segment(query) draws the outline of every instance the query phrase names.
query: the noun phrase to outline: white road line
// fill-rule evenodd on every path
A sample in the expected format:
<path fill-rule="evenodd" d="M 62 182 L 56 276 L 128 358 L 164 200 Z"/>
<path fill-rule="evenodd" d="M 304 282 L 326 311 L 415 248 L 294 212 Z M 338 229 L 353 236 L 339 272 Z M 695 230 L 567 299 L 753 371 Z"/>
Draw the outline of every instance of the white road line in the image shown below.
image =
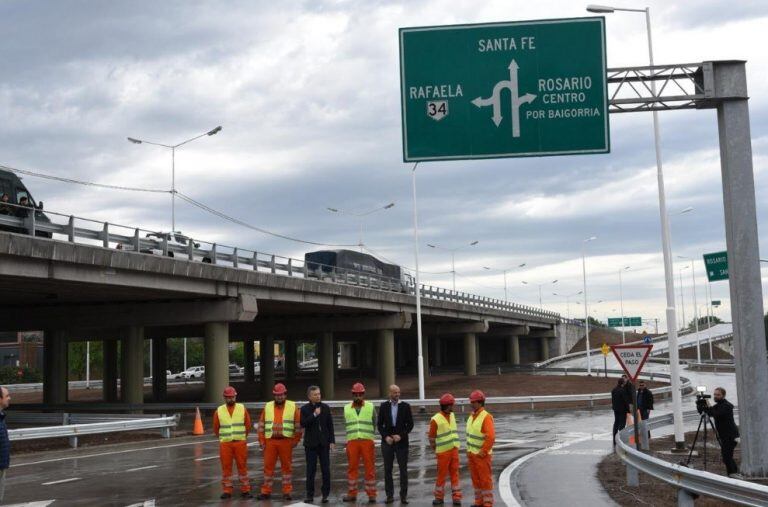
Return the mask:
<path fill-rule="evenodd" d="M 199 461 L 205 461 L 214 459 L 218 459 L 220 457 L 217 455 L 213 456 L 211 456 L 205 457 L 197 458 L 193 461 L 201 462 Z"/>
<path fill-rule="evenodd" d="M 169 448 L 210 443 L 218 442 L 218 440 L 207 440 L 203 441 L 199 441 L 183 443 L 149 447 L 134 449 L 129 449 L 85 455 L 76 455 L 24 463 L 16 464 L 12 464 L 11 468 L 42 464 L 76 459 L 81 459 L 119 454 Z"/>
<path fill-rule="evenodd" d="M 593 435 L 589 435 L 566 442 L 552 445 L 553 446 L 538 450 L 524 456 L 514 461 L 502 471 L 498 481 L 499 487 L 499 491 L 502 501 L 509 507 L 522 507 L 512 491 L 511 484 L 511 476 L 516 471 L 527 461 L 540 454 L 552 451 L 592 439 Z M 601 434 L 594 437 L 602 437 L 604 434 Z"/>
<path fill-rule="evenodd" d="M 146 466 L 134 468 L 126 470 L 126 472 L 132 472 L 157 468 L 160 466 L 158 465 L 148 465 L 150 466 Z"/>
<path fill-rule="evenodd" d="M 81 480 L 81 478 L 78 478 L 74 477 L 76 478 L 71 478 L 54 481 L 53 481 L 42 483 L 43 486 L 53 485 L 71 482 Z"/>
<path fill-rule="evenodd" d="M 125 507 L 155 507 L 155 499 L 150 499 L 143 502 L 132 504 Z"/>
<path fill-rule="evenodd" d="M 46 507 L 55 502 L 55 500 L 46 500 L 44 501 L 35 501 L 31 502 L 21 503 L 7 505 L 4 507 Z"/>

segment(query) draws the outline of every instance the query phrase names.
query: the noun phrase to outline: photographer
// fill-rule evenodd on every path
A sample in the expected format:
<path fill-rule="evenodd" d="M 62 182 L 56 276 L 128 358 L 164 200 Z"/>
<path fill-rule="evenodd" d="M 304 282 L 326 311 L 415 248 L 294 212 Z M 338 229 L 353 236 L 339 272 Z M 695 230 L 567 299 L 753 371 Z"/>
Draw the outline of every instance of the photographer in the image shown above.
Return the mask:
<path fill-rule="evenodd" d="M 726 391 L 723 387 L 717 387 L 714 391 L 713 397 L 715 404 L 710 406 L 705 398 L 701 397 L 697 400 L 697 409 L 700 413 L 705 412 L 714 419 L 714 423 L 719 437 L 723 462 L 726 467 L 727 473 L 729 477 L 741 479 L 742 478 L 738 472 L 738 467 L 733 458 L 733 454 L 739 437 L 739 431 L 734 419 L 733 410 L 733 405 L 725 399 Z"/>

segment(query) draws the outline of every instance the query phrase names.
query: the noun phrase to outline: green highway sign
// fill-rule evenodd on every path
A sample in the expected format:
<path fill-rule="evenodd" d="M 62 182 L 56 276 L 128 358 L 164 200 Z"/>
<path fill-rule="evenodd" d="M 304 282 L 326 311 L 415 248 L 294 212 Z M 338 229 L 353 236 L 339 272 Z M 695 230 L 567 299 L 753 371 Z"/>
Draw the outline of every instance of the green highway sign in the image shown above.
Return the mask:
<path fill-rule="evenodd" d="M 714 281 L 727 280 L 729 277 L 728 268 L 727 251 L 705 254 L 704 253 L 703 257 L 708 279 L 710 282 Z"/>
<path fill-rule="evenodd" d="M 623 326 L 622 323 L 622 318 L 608 318 L 608 327 L 638 327 L 642 326 L 642 317 L 623 317 Z"/>
<path fill-rule="evenodd" d="M 581 18 L 408 28 L 400 28 L 400 52 L 402 127 L 404 161 L 446 160 L 600 153 L 610 152 L 606 75 L 605 24 L 603 17 Z"/>
<path fill-rule="evenodd" d="M 717 307 L 721 306 L 721 300 L 712 300 L 711 303 L 712 306 L 716 306 Z"/>

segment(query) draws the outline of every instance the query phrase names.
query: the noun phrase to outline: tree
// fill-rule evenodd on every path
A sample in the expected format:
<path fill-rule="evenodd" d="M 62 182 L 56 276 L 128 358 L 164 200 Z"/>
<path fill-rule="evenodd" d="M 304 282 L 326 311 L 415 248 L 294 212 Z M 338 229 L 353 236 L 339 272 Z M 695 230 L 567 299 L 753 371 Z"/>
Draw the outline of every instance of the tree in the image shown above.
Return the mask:
<path fill-rule="evenodd" d="M 699 322 L 699 329 L 706 329 L 708 324 L 708 316 L 700 316 L 698 320 Z M 713 325 L 724 323 L 721 319 L 713 315 L 709 317 L 709 322 Z M 692 319 L 686 328 L 690 329 L 695 329 L 696 319 Z"/>

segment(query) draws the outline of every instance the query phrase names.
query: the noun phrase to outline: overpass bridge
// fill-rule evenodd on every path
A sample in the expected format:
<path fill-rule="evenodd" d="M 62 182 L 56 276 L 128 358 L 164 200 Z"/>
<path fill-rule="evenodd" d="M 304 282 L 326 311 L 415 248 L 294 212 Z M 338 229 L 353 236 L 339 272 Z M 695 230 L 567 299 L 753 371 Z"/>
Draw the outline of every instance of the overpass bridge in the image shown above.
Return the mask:
<path fill-rule="evenodd" d="M 79 340 L 104 340 L 103 399 L 109 402 L 143 403 L 143 340 L 152 339 L 153 372 L 165 372 L 167 361 L 166 339 L 176 337 L 204 337 L 205 401 L 217 401 L 229 380 L 229 342 L 245 341 L 245 382 L 255 382 L 253 341 L 260 341 L 260 373 L 264 399 L 269 397 L 274 379 L 274 341 L 285 341 L 287 379 L 297 375 L 296 344 L 301 341 L 317 342 L 320 385 L 325 393 L 332 393 L 337 372 L 336 352 L 340 343 L 351 344 L 360 369 L 377 372 L 381 396 L 395 379 L 397 371 L 416 370 L 415 288 L 400 280 L 335 268 L 318 277 L 300 260 L 192 240 L 180 245 L 144 230 L 91 221 L 47 211 L 50 222 L 40 220 L 38 211 L 25 218 L 0 215 L 0 225 L 17 227 L 21 233 L 0 232 L 0 331 L 44 330 L 44 403 L 59 405 L 67 401 L 67 343 Z M 466 376 L 477 375 L 477 363 L 506 361 L 513 364 L 544 360 L 560 351 L 560 316 L 555 313 L 468 294 L 422 285 L 423 344 L 425 367 L 461 363 Z M 167 393 L 165 374 L 153 377 L 153 400 L 162 402 Z M 118 356 L 121 360 L 120 398 L 118 394 Z M 154 250 L 162 255 L 140 253 Z"/>

